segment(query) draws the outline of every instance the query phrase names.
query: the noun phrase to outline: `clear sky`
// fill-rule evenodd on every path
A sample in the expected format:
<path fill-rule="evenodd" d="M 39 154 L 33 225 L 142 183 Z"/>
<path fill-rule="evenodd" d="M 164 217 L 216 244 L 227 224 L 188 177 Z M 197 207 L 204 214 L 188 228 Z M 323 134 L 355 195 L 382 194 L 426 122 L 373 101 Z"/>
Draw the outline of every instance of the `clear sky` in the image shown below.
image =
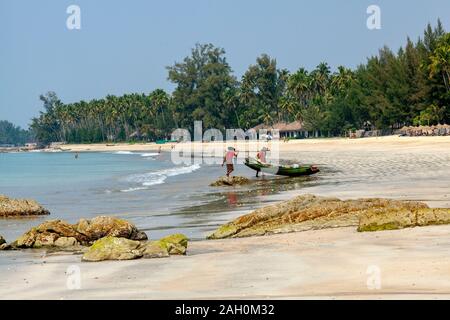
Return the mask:
<path fill-rule="evenodd" d="M 352 68 L 363 62 L 385 44 L 396 50 L 404 43 L 408 35 L 415 40 L 422 32 L 428 22 L 435 24 L 439 16 L 446 30 L 450 31 L 450 0 L 412 1 L 408 0 L 232 0 L 61 0 L 0 0 L 0 117 L 27 128 L 31 118 L 41 110 L 39 95 L 50 90 L 55 91 L 64 102 L 101 98 L 108 94 L 120 94 L 134 92 L 149 92 L 159 87 L 170 91 L 174 88 L 168 81 L 165 67 L 183 59 L 196 43 L 210 43 L 225 48 L 228 60 L 237 76 L 241 76 L 258 55 L 266 53 L 277 59 L 279 67 L 294 71 L 302 66 L 311 69 L 322 61 L 328 62 L 334 71 L 340 64 Z M 66 28 L 67 6 L 77 4 L 81 9 L 81 30 L 70 30 Z M 370 30 L 366 27 L 367 7 L 376 3 L 381 9 L 381 30 Z"/>

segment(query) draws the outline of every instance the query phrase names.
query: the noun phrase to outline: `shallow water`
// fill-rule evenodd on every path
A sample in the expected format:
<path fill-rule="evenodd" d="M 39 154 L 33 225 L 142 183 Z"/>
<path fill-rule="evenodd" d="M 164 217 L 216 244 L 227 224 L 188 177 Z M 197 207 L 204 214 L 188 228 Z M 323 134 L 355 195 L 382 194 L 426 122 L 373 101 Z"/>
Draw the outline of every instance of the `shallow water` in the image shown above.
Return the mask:
<path fill-rule="evenodd" d="M 36 200 L 50 211 L 51 215 L 37 218 L 7 219 L 0 220 L 0 232 L 9 242 L 30 228 L 48 219 L 62 219 L 74 223 L 81 218 L 91 218 L 98 215 L 112 215 L 130 220 L 149 234 L 151 238 L 157 238 L 173 232 L 182 232 L 192 239 L 201 239 L 218 226 L 234 217 L 270 201 L 270 196 L 284 191 L 298 189 L 317 182 L 317 177 L 292 179 L 269 176 L 256 180 L 249 186 L 234 188 L 209 187 L 210 183 L 223 174 L 225 169 L 217 165 L 196 164 L 175 166 L 172 162 L 169 153 L 151 153 L 118 152 L 114 153 L 81 153 L 76 160 L 73 153 L 18 153 L 0 154 L 0 193 L 15 198 L 31 198 Z M 237 165 L 235 174 L 252 177 L 255 172 L 242 165 Z"/>
<path fill-rule="evenodd" d="M 63 219 L 73 223 L 82 218 L 91 218 L 98 215 L 112 215 L 130 220 L 154 238 L 177 232 L 184 233 L 194 240 L 202 239 L 218 226 L 255 208 L 299 194 L 309 193 L 343 198 L 372 197 L 384 197 L 408 200 L 424 201 L 432 207 L 450 207 L 450 150 L 443 150 L 439 153 L 425 153 L 414 151 L 384 152 L 339 152 L 323 150 L 317 151 L 284 153 L 282 157 L 300 163 L 315 163 L 322 171 L 314 176 L 294 179 L 270 176 L 253 180 L 251 185 L 234 188 L 209 187 L 210 183 L 226 171 L 218 165 L 197 165 L 175 166 L 172 162 L 169 154 L 121 152 L 113 153 L 81 153 L 77 160 L 72 153 L 30 153 L 0 154 L 0 193 L 13 197 L 35 199 L 51 211 L 51 216 L 28 219 L 0 220 L 0 232 L 9 242 L 28 229 L 47 219 Z M 254 171 L 237 164 L 235 174 L 250 177 L 254 177 Z"/>

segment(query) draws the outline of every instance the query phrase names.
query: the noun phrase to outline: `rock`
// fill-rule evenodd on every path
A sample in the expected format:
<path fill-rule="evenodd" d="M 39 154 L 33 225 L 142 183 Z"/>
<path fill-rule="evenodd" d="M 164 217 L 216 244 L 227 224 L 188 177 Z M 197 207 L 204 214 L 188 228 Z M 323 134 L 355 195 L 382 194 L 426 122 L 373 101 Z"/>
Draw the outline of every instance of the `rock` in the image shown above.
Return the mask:
<path fill-rule="evenodd" d="M 0 195 L 0 217 L 10 217 L 25 216 L 46 215 L 50 214 L 49 211 L 44 208 L 34 200 L 26 199 L 15 199 L 9 198 L 3 195 Z"/>
<path fill-rule="evenodd" d="M 94 242 L 94 243 L 82 257 L 82 261 L 91 261 L 91 262 L 107 260 L 129 260 L 139 258 L 143 255 L 142 251 L 138 249 L 141 244 L 140 242 L 123 238 L 109 236 L 100 239 Z"/>
<path fill-rule="evenodd" d="M 0 245 L 2 245 L 6 243 L 5 238 L 4 240 L 3 236 L 0 235 Z"/>
<path fill-rule="evenodd" d="M 215 186 L 213 187 L 222 186 L 233 186 L 249 184 L 251 181 L 247 178 L 239 176 L 232 176 L 228 177 L 226 176 L 222 176 L 216 181 L 210 184 L 210 186 Z"/>
<path fill-rule="evenodd" d="M 75 227 L 76 231 L 84 235 L 91 241 L 93 241 L 105 237 L 110 236 L 117 237 L 121 237 L 134 240 L 147 240 L 147 237 L 145 233 L 141 232 L 132 224 L 125 220 L 105 216 L 101 216 L 89 220 L 81 219 Z"/>
<path fill-rule="evenodd" d="M 163 238 L 158 241 L 161 245 L 161 246 L 165 247 L 170 255 L 182 255 L 186 254 L 186 252 L 188 244 L 188 239 L 185 235 L 181 234 L 174 234 Z"/>
<path fill-rule="evenodd" d="M 376 231 L 402 229 L 410 227 L 434 225 L 446 224 L 450 224 L 450 209 L 413 208 L 409 208 L 403 209 L 386 210 L 382 211 L 378 209 L 370 210 L 361 215 L 358 228 L 359 232 L 368 231 Z"/>
<path fill-rule="evenodd" d="M 40 248 L 46 246 L 53 246 L 55 242 L 58 238 L 58 235 L 54 233 L 48 232 L 43 232 L 37 234 L 33 247 L 36 248 Z"/>
<path fill-rule="evenodd" d="M 422 209 L 429 213 L 429 209 L 425 203 L 393 200 L 387 199 L 360 199 L 343 201 L 336 198 L 322 197 L 311 195 L 302 195 L 290 200 L 258 209 L 246 215 L 240 217 L 221 227 L 211 234 L 207 239 L 216 239 L 242 237 L 318 229 L 353 226 L 361 226 L 360 217 L 364 224 L 383 218 L 387 228 L 395 226 L 387 224 L 389 220 L 382 215 L 387 217 L 396 215 L 400 225 L 414 225 L 411 213 Z M 446 220 L 438 210 L 432 219 Z"/>
<path fill-rule="evenodd" d="M 181 234 L 174 234 L 163 238 L 157 241 L 150 241 L 145 244 L 142 249 L 143 254 L 144 258 L 158 258 L 167 257 L 170 255 L 185 255 L 187 249 L 188 243 L 188 239 L 185 235 Z"/>
<path fill-rule="evenodd" d="M 144 245 L 142 249 L 142 253 L 144 258 L 158 258 L 169 257 L 169 253 L 165 245 L 163 245 L 158 241 L 150 241 Z"/>
<path fill-rule="evenodd" d="M 77 224 L 72 225 L 62 220 L 53 220 L 47 221 L 32 229 L 27 232 L 10 245 L 13 247 L 20 248 L 37 248 L 53 246 L 60 247 L 68 247 L 71 243 L 85 245 L 89 245 L 101 238 L 110 236 L 130 239 L 135 240 L 147 240 L 146 234 L 138 230 L 134 225 L 127 221 L 111 217 L 105 217 L 103 216 L 94 218 L 90 220 L 81 219 Z"/>
<path fill-rule="evenodd" d="M 29 248 L 33 247 L 34 244 L 38 233 L 36 229 L 37 228 L 33 228 L 18 238 L 12 245 L 12 246 L 20 248 Z"/>
<path fill-rule="evenodd" d="M 37 232 L 42 233 L 48 232 L 56 234 L 58 237 L 72 237 L 76 238 L 78 242 L 85 243 L 93 240 L 88 237 L 77 231 L 75 226 L 70 224 L 65 221 L 61 220 L 50 220 L 52 221 L 47 221 L 36 227 Z"/>
<path fill-rule="evenodd" d="M 64 248 L 71 247 L 79 245 L 79 244 L 76 238 L 72 237 L 60 237 L 54 242 L 54 246 Z"/>

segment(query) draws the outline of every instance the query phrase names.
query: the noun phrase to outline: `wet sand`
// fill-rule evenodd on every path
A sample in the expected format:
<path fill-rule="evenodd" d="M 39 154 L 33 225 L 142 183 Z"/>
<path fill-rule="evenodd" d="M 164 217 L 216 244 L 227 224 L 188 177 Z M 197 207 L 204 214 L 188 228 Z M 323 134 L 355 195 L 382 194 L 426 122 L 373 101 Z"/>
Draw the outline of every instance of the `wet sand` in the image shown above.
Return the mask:
<path fill-rule="evenodd" d="M 11 259 L 9 264 L 0 265 L 0 298 L 99 299 L 165 299 L 210 298 L 217 299 L 240 298 L 324 298 L 355 299 L 364 298 L 385 299 L 450 298 L 450 257 L 450 225 L 370 233 L 358 233 L 352 228 L 332 229 L 288 234 L 257 238 L 191 242 L 188 257 L 172 257 L 168 259 L 94 263 L 81 263 L 79 256 L 70 255 L 41 257 L 42 252 L 20 257 L 14 252 L 2 253 L 2 259 Z M 384 137 L 352 140 L 346 139 L 324 139 L 291 141 L 280 145 L 280 157 L 302 163 L 316 163 L 322 170 L 319 177 L 321 183 L 307 184 L 300 189 L 271 196 L 273 200 L 281 200 L 303 193 L 333 196 L 341 198 L 382 197 L 423 201 L 433 207 L 450 207 L 450 137 Z M 79 151 L 117 151 L 121 150 L 138 151 L 155 150 L 156 145 L 118 145 L 114 147 L 81 145 L 64 147 Z M 82 290 L 67 290 L 65 271 L 70 264 L 81 267 Z M 368 287 L 367 281 L 371 279 L 380 270 L 381 289 Z M 215 144 L 203 144 L 206 148 Z"/>

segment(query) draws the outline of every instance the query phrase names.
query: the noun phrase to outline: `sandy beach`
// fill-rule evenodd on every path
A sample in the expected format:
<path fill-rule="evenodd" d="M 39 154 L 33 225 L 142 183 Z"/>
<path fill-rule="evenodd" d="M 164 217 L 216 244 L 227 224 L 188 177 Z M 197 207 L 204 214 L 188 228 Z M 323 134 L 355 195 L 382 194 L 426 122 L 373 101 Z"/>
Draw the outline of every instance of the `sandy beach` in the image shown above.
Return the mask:
<path fill-rule="evenodd" d="M 439 152 L 443 151 L 450 146 L 450 136 L 409 137 L 389 136 L 377 137 L 359 139 L 337 138 L 312 139 L 292 140 L 285 142 L 280 142 L 280 152 L 287 152 L 318 151 L 328 151 L 332 152 L 347 151 L 379 151 L 383 152 L 388 151 L 408 151 Z M 84 152 L 88 151 L 95 152 L 122 151 L 156 151 L 159 147 L 163 151 L 170 151 L 174 143 L 161 144 L 151 143 L 117 143 L 113 144 L 69 144 L 63 145 L 63 149 L 75 152 Z M 202 143 L 204 151 L 215 148 L 219 145 L 225 149 L 230 143 L 228 142 Z M 239 149 L 245 149 L 246 142 L 232 142 L 231 145 Z M 193 142 L 194 147 L 199 142 Z M 262 145 L 266 144 L 262 141 Z M 254 146 L 258 145 L 254 142 Z"/>
<path fill-rule="evenodd" d="M 3 252 L 1 259 L 10 259 L 10 263 L 0 266 L 0 298 L 5 299 L 204 299 L 260 298 L 307 299 L 313 298 L 360 299 L 446 299 L 450 298 L 450 278 L 449 274 L 450 226 L 431 226 L 418 228 L 370 233 L 357 233 L 354 227 L 310 231 L 262 237 L 222 240 L 209 240 L 190 242 L 187 256 L 130 261 L 116 261 L 96 263 L 80 263 L 80 256 L 71 254 L 45 255 L 43 251 L 29 252 L 20 257 L 16 252 Z M 274 196 L 274 200 L 282 200 L 300 194 L 309 193 L 347 198 L 386 197 L 395 199 L 424 201 L 431 207 L 450 208 L 450 137 L 391 137 L 352 139 L 324 139 L 291 141 L 280 145 L 281 158 L 317 164 L 324 170 L 320 178 L 328 182 L 324 185 L 314 185 Z M 63 147 L 72 151 L 155 151 L 159 146 L 152 144 L 118 144 L 114 146 L 98 145 L 67 145 Z M 67 269 L 74 265 L 80 268 L 81 286 L 80 290 L 69 290 L 66 284 L 68 279 Z M 171 145 L 162 145 L 163 150 L 169 150 Z M 19 259 L 26 259 L 28 263 L 17 263 Z"/>
<path fill-rule="evenodd" d="M 111 261 L 96 263 L 81 263 L 79 256 L 70 255 L 40 257 L 27 266 L 19 267 L 12 265 L 6 270 L 0 270 L 3 275 L 0 279 L 1 297 L 8 299 L 206 299 L 370 299 L 450 299 L 449 255 L 450 241 L 450 226 L 433 226 L 429 227 L 372 233 L 358 233 L 352 228 L 312 231 L 264 237 L 194 242 L 189 245 L 188 256 L 130 261 Z M 81 279 L 81 289 L 71 290 L 67 288 L 68 268 L 79 267 Z M 378 283 L 371 280 L 379 275 Z"/>

